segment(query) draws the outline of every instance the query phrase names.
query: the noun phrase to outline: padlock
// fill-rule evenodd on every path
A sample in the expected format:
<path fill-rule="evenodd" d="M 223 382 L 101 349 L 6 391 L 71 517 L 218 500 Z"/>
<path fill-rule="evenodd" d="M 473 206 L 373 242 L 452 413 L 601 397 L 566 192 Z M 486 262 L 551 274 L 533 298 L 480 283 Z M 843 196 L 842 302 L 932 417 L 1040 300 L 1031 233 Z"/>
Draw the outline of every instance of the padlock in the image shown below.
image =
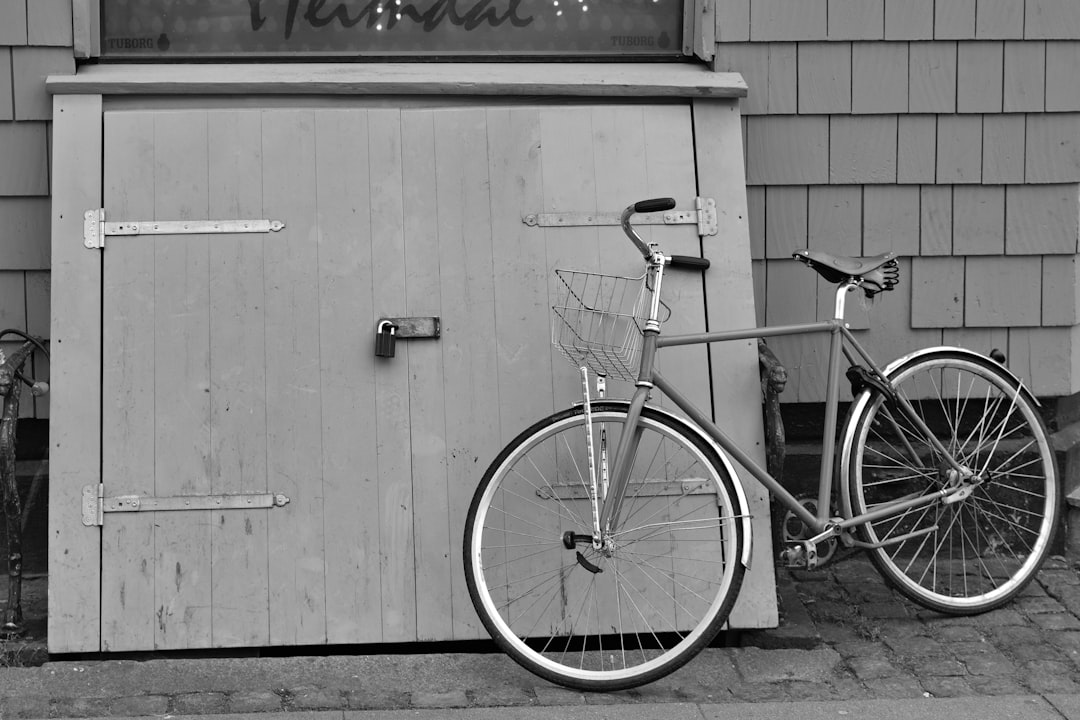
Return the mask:
<path fill-rule="evenodd" d="M 378 357 L 393 358 L 395 354 L 396 336 L 397 326 L 387 320 L 382 320 L 377 327 L 375 354 Z"/>

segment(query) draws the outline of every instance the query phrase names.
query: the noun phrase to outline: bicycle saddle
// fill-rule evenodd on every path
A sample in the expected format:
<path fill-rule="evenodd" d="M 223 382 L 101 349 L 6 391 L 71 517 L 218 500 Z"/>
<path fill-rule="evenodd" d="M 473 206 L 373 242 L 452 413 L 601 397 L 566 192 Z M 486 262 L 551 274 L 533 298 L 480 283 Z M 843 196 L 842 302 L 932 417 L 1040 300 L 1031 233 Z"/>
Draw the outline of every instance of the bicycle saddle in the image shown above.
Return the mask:
<path fill-rule="evenodd" d="M 812 268 L 828 281 L 836 284 L 851 280 L 856 281 L 868 296 L 884 291 L 890 291 L 899 283 L 899 269 L 895 252 L 890 252 L 871 257 L 855 257 L 837 256 L 826 252 L 803 249 L 794 252 L 792 256 Z"/>

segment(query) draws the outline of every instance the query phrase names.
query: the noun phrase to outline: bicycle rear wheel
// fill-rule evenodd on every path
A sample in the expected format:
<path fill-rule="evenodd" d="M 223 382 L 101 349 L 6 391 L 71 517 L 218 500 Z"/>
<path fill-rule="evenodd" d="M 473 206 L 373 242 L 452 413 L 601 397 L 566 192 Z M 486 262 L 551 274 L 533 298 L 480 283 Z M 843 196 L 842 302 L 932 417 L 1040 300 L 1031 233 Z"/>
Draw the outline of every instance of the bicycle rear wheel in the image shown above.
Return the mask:
<path fill-rule="evenodd" d="M 954 459 L 979 479 L 968 497 L 952 503 L 939 501 L 862 525 L 860 539 L 879 546 L 869 551 L 872 560 L 881 573 L 906 596 L 926 607 L 948 614 L 971 614 L 991 610 L 1009 601 L 1032 579 L 1048 553 L 1059 522 L 1063 496 L 1046 430 L 1029 393 L 995 362 L 972 353 L 943 349 L 915 357 L 888 373 L 898 395 L 906 399 Z M 857 400 L 844 442 L 844 465 L 848 473 L 851 510 L 854 514 L 869 512 L 889 502 L 934 493 L 947 485 L 951 466 L 900 411 L 875 392 Z"/>
<path fill-rule="evenodd" d="M 675 418 L 646 407 L 639 424 L 640 439 L 618 525 L 611 534 L 611 546 L 599 550 L 581 536 L 593 536 L 584 411 L 579 407 L 545 418 L 510 443 L 489 468 L 475 494 L 466 521 L 464 557 L 469 592 L 481 620 L 502 649 L 530 671 L 553 682 L 580 689 L 610 691 L 648 683 L 680 667 L 713 639 L 729 614 L 743 579 L 744 516 L 746 512 L 732 476 L 715 451 Z M 592 417 L 597 468 L 613 458 L 626 418 L 624 403 L 594 403 Z"/>

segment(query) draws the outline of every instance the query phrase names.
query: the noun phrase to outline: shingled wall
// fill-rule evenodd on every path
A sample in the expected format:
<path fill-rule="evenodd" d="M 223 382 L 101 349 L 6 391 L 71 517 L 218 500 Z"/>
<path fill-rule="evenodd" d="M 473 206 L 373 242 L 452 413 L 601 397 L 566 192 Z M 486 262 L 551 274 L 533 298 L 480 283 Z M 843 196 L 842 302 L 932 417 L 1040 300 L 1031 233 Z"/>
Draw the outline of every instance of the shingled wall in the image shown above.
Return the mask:
<path fill-rule="evenodd" d="M 73 73 L 71 0 L 0 0 L 0 329 L 14 328 L 47 338 L 49 333 L 50 184 L 49 169 L 51 99 L 46 93 L 44 79 L 50 74 Z M 48 396 L 35 400 L 26 392 L 20 407 L 21 415 L 43 418 L 48 416 Z M 31 372 L 34 376 L 49 377 L 43 356 L 34 356 Z M 9 351 L 19 344 L 4 342 L 0 349 Z"/>
<path fill-rule="evenodd" d="M 855 305 L 848 317 L 882 361 L 918 347 L 942 342 L 1007 352 L 1012 367 L 1041 395 L 1065 395 L 1080 391 L 1080 302 L 1077 279 L 1080 157 L 1080 3 L 1075 0 L 716 0 L 717 69 L 742 72 L 751 89 L 743 104 L 748 191 L 760 322 L 786 323 L 826 316 L 833 304 L 829 287 L 789 257 L 793 248 L 805 246 L 846 254 L 873 254 L 892 249 L 902 254 L 903 285 L 867 310 Z M 0 0 L 0 324 L 47 336 L 49 311 L 49 126 L 51 102 L 43 87 L 46 75 L 72 72 L 71 0 Z M 785 402 L 823 399 L 821 338 L 771 341 L 793 374 Z M 23 415 L 47 416 L 47 399 L 23 402 Z"/>
<path fill-rule="evenodd" d="M 848 312 L 854 326 L 872 330 L 859 336 L 883 362 L 918 347 L 945 342 L 983 351 L 998 348 L 1007 353 L 1010 366 L 1040 395 L 1065 395 L 1080 391 L 1080 325 L 1077 280 L 1080 156 L 1080 1 L 1062 0 L 717 0 L 717 69 L 742 72 L 751 90 L 743 104 L 748 190 L 759 322 L 786 323 L 826 317 L 834 300 L 828 286 L 790 258 L 791 249 L 805 247 L 858 256 L 894 250 L 902 255 L 902 285 L 867 309 L 856 306 Z M 793 375 L 784 401 L 822 401 L 824 363 L 821 340 L 779 339 L 770 341 Z"/>

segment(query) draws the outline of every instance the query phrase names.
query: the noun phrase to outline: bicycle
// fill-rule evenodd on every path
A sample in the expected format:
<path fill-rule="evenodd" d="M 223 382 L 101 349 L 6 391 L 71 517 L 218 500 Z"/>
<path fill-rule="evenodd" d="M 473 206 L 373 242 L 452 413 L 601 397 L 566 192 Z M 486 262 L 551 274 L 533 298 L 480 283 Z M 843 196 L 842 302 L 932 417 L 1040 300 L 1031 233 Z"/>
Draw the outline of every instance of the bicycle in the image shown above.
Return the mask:
<path fill-rule="evenodd" d="M 679 668 L 710 643 L 723 626 L 740 590 L 752 543 L 749 511 L 735 462 L 747 470 L 810 531 L 780 553 L 788 566 L 814 568 L 822 542 L 866 550 L 883 578 L 915 603 L 946 614 L 975 614 L 1006 604 L 1033 578 L 1051 548 L 1064 501 L 1053 454 L 1035 397 L 1005 365 L 973 351 L 945 346 L 918 350 L 880 369 L 844 323 L 846 297 L 858 289 L 871 298 L 898 285 L 900 270 L 894 253 L 856 259 L 803 249 L 793 255 L 836 286 L 833 318 L 815 323 L 663 336 L 661 291 L 665 268 L 707 269 L 708 259 L 665 255 L 656 244 L 645 244 L 630 222 L 633 214 L 671 210 L 676 202 L 668 198 L 637 202 L 622 213 L 622 229 L 646 261 L 645 274 L 635 278 L 556 270 L 562 294 L 553 310 L 553 341 L 582 374 L 583 402 L 537 422 L 510 442 L 493 461 L 477 488 L 466 517 L 464 560 L 468 589 L 478 615 L 500 648 L 525 668 L 550 681 L 578 689 L 610 692 L 649 683 Z M 740 448 L 656 368 L 656 355 L 666 347 L 813 333 L 829 333 L 829 363 L 818 500 L 813 513 Z M 835 448 L 842 359 L 854 398 Z M 607 376 L 636 383 L 629 401 L 603 397 Z M 660 390 L 686 417 L 646 403 L 653 390 Z M 840 514 L 831 514 L 834 464 Z M 598 399 L 590 398 L 589 371 L 598 375 Z"/>

